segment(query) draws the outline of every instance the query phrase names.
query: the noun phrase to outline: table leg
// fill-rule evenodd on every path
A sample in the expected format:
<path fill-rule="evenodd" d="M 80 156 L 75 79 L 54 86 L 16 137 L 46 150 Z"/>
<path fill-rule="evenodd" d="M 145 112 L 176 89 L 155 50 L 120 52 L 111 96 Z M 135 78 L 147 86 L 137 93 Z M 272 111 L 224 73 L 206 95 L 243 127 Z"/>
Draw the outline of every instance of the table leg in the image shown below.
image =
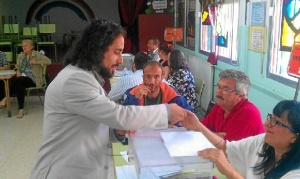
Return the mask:
<path fill-rule="evenodd" d="M 9 117 L 13 116 L 11 114 L 11 106 L 10 101 L 9 86 L 9 81 L 8 79 L 4 79 L 6 80 L 2 80 L 4 81 L 5 91 L 6 101 L 6 105 L 8 116 Z"/>

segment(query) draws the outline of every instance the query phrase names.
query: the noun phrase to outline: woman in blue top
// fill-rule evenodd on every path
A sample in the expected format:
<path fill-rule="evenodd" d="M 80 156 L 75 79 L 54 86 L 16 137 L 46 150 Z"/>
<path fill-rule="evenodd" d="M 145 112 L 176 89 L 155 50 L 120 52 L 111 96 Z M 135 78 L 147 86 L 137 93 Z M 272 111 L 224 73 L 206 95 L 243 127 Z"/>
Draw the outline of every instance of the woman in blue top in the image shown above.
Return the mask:
<path fill-rule="evenodd" d="M 193 108 L 194 112 L 197 112 L 197 108 L 198 100 L 196 93 L 196 88 L 194 78 L 193 76 L 189 70 L 189 68 L 185 55 L 179 50 L 174 49 L 169 53 L 169 57 L 168 62 L 170 69 L 170 73 L 167 79 L 167 82 L 174 86 L 178 91 L 182 97 L 183 96 L 186 99 L 189 105 Z"/>

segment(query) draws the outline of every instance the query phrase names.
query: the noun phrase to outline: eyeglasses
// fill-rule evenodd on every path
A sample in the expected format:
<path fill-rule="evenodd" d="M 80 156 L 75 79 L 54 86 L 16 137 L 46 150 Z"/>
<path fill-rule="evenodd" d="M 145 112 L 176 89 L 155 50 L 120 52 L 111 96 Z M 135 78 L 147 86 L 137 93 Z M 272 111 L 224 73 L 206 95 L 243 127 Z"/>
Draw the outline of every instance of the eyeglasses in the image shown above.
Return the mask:
<path fill-rule="evenodd" d="M 282 123 L 275 119 L 275 117 L 271 114 L 268 113 L 267 118 L 267 122 L 268 120 L 270 124 L 273 128 L 274 127 L 277 125 L 281 126 L 288 129 L 292 132 L 296 134 L 298 133 L 292 128 Z"/>
<path fill-rule="evenodd" d="M 217 87 L 216 88 L 216 90 L 220 90 L 225 94 L 232 93 L 230 92 L 234 92 L 237 90 L 230 89 L 226 87 L 220 87 L 220 85 L 218 84 L 213 86 Z"/>

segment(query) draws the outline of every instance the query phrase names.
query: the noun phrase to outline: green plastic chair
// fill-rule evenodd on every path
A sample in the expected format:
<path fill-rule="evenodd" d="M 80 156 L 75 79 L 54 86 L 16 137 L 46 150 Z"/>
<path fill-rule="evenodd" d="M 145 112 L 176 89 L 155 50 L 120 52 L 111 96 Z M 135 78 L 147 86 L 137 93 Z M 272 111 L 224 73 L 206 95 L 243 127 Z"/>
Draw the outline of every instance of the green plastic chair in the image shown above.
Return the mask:
<path fill-rule="evenodd" d="M 203 110 L 202 104 L 201 100 L 202 102 L 202 97 L 205 85 L 205 83 L 203 79 L 196 77 L 194 77 L 195 82 L 196 86 L 196 91 L 198 92 L 197 96 L 198 94 L 198 107 L 196 108 L 200 109 L 199 112 L 202 110 Z"/>
<path fill-rule="evenodd" d="M 40 91 L 41 90 L 46 91 L 47 83 L 46 79 L 47 69 L 47 65 L 44 65 L 43 68 L 43 78 L 44 84 L 40 86 L 33 87 L 27 88 L 25 89 L 26 99 L 26 105 L 25 110 L 27 115 L 28 114 L 29 104 L 30 92 L 32 91 L 36 91 L 39 97 L 40 101 L 43 107 L 43 102 L 41 98 Z"/>
<path fill-rule="evenodd" d="M 56 24 L 39 24 L 38 29 L 38 33 L 40 37 L 37 41 L 37 50 L 40 50 L 40 47 L 43 46 L 53 46 L 54 48 L 55 56 L 56 61 L 57 59 L 57 54 L 56 45 L 56 41 L 54 40 L 52 40 L 52 36 L 51 35 L 56 33 Z M 43 38 L 47 40 L 42 41 Z"/>
<path fill-rule="evenodd" d="M 0 40 L 0 46 L 4 47 L 3 46 L 8 48 L 10 50 L 8 51 L 4 51 L 7 52 L 11 52 L 9 53 L 14 54 L 14 50 L 13 46 L 15 42 L 19 41 L 20 37 L 19 30 L 19 24 L 4 24 L 3 27 L 3 31 L 2 38 Z M 12 58 L 10 62 L 12 62 L 14 58 Z"/>

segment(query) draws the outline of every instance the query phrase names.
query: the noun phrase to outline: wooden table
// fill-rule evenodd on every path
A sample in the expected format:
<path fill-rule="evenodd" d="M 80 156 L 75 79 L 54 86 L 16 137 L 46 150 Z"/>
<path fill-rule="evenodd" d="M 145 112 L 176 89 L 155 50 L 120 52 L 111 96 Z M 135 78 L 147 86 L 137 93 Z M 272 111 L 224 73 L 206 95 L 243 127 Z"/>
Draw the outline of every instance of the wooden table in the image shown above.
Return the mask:
<path fill-rule="evenodd" d="M 6 103 L 6 107 L 8 115 L 8 117 L 9 117 L 13 116 L 11 114 L 11 108 L 10 97 L 9 84 L 9 80 L 15 76 L 16 74 L 17 73 L 13 70 L 1 70 L 0 73 L 0 80 L 4 81 L 4 85 L 6 100 L 7 100 Z"/>

